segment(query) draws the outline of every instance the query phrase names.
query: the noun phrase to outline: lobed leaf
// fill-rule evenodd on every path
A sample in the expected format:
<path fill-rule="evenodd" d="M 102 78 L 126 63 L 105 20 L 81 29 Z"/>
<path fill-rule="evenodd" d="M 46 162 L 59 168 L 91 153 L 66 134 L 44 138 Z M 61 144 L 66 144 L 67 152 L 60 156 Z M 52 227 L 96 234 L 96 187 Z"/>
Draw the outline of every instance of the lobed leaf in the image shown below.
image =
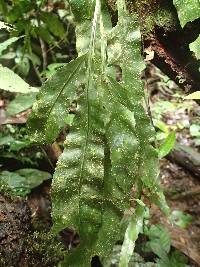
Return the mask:
<path fill-rule="evenodd" d="M 146 247 L 150 247 L 153 252 L 159 257 L 163 259 L 167 258 L 167 254 L 169 253 L 171 245 L 171 240 L 169 232 L 163 226 L 159 225 L 153 225 L 148 229 L 146 229 L 145 234 L 149 237 L 149 241 L 146 243 Z"/>

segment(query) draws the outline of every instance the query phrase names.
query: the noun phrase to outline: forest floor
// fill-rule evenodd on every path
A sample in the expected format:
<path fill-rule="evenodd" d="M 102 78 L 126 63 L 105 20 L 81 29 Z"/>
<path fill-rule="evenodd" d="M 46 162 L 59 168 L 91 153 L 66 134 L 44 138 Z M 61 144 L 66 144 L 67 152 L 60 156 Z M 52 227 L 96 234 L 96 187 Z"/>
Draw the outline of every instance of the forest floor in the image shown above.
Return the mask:
<path fill-rule="evenodd" d="M 167 202 L 172 212 L 173 211 L 181 211 L 186 214 L 190 214 L 194 219 L 192 223 L 185 228 L 180 227 L 174 224 L 173 225 L 167 222 L 167 220 L 156 206 L 153 206 L 151 210 L 152 214 L 152 223 L 161 223 L 169 230 L 171 237 L 173 246 L 188 256 L 188 257 L 195 266 L 200 266 L 200 200 L 200 181 L 198 178 L 194 177 L 187 171 L 186 171 L 181 167 L 174 163 L 173 163 L 166 159 L 162 159 L 161 162 L 161 179 L 164 190 L 166 193 Z"/>
<path fill-rule="evenodd" d="M 176 85 L 160 72 L 152 66 L 150 66 L 147 75 L 149 75 L 147 81 L 149 86 L 151 111 L 154 119 L 164 122 L 165 126 L 170 130 L 176 131 L 176 144 L 173 151 L 175 151 L 178 146 L 184 149 L 184 154 L 177 150 L 176 153 L 172 151 L 168 156 L 160 161 L 160 176 L 162 185 L 166 196 L 167 202 L 172 212 L 181 211 L 193 217 L 193 222 L 189 223 L 185 228 L 170 224 L 156 206 L 153 206 L 151 210 L 153 223 L 162 223 L 170 232 L 172 240 L 172 246 L 181 251 L 191 259 L 194 266 L 200 266 L 200 176 L 198 171 L 200 170 L 200 121 L 199 117 L 200 107 L 195 101 L 184 99 L 183 93 Z M 192 162 L 192 165 L 188 164 Z"/>

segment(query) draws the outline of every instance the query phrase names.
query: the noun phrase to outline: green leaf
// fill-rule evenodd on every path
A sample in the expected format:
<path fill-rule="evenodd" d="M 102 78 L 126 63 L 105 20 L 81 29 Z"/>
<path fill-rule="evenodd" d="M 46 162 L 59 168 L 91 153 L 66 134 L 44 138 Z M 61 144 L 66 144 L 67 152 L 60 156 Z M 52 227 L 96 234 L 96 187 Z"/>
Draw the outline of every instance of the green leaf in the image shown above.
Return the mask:
<path fill-rule="evenodd" d="M 7 115 L 11 116 L 16 115 L 16 114 L 26 110 L 32 107 L 32 106 L 36 99 L 36 94 L 38 93 L 33 92 L 32 93 L 24 95 L 20 95 L 16 96 L 16 98 L 10 102 L 9 103 L 6 108 L 6 111 Z"/>
<path fill-rule="evenodd" d="M 166 156 L 173 148 L 175 144 L 176 138 L 176 134 L 175 132 L 171 132 L 171 134 L 170 132 L 166 138 L 164 143 L 160 145 L 158 155 L 159 153 L 159 157 L 160 159 Z"/>
<path fill-rule="evenodd" d="M 135 245 L 135 241 L 136 241 L 140 232 L 142 232 L 144 215 L 145 211 L 145 207 L 144 203 L 137 203 L 137 206 L 135 212 L 132 216 L 127 228 L 126 231 L 123 244 L 122 247 L 120 260 L 119 267 L 127 267 L 133 253 Z"/>
<path fill-rule="evenodd" d="M 179 210 L 174 210 L 171 214 L 169 218 L 169 220 L 171 223 L 175 223 L 178 226 L 182 228 L 185 228 L 189 226 L 194 220 L 194 219 L 191 215 L 187 214 L 186 214 L 183 212 Z"/>
<path fill-rule="evenodd" d="M 164 133 L 168 135 L 169 134 L 169 130 L 167 124 L 160 120 L 154 119 L 153 122 L 154 126 L 156 127 Z"/>
<path fill-rule="evenodd" d="M 145 230 L 145 234 L 149 237 L 150 241 L 149 240 L 146 244 L 147 251 L 149 247 L 156 255 L 162 259 L 163 259 L 167 258 L 167 254 L 169 253 L 171 245 L 171 240 L 170 236 L 168 232 L 163 226 L 159 225 L 152 225 L 150 228 Z"/>
<path fill-rule="evenodd" d="M 194 124 L 190 125 L 190 130 L 189 128 L 190 132 L 190 135 L 193 137 L 200 137 L 200 125 L 198 124 Z"/>
<path fill-rule="evenodd" d="M 180 21 L 182 27 L 184 27 L 187 22 L 194 21 L 194 20 L 199 18 L 200 16 L 200 4 L 199 0 L 173 0 L 175 6 L 178 12 L 178 14 Z"/>
<path fill-rule="evenodd" d="M 200 35 L 194 42 L 190 43 L 189 48 L 190 46 L 190 50 L 194 52 L 197 59 L 200 59 Z M 198 96 L 199 98 L 197 99 L 200 99 L 200 96 Z"/>
<path fill-rule="evenodd" d="M 51 63 L 53 64 L 49 64 L 47 67 L 47 70 L 43 71 L 41 75 L 43 76 L 41 77 L 49 78 L 54 74 L 55 74 L 57 70 L 61 67 L 65 65 L 64 63 Z"/>
<path fill-rule="evenodd" d="M 77 21 L 79 22 L 84 20 L 88 20 L 92 19 L 93 15 L 94 8 L 95 4 L 95 1 L 93 0 L 87 0 L 89 1 L 83 0 L 78 0 L 80 1 L 74 0 L 69 0 L 69 2 L 76 20 Z M 84 13 L 83 11 L 84 9 Z"/>
<path fill-rule="evenodd" d="M 183 98 L 186 99 L 195 99 L 193 100 L 198 99 L 196 100 L 200 99 L 200 91 L 195 91 L 197 92 L 192 93 L 185 97 Z"/>
<path fill-rule="evenodd" d="M 40 26 L 39 26 L 37 31 L 39 36 L 47 43 L 50 45 L 54 44 L 55 46 L 56 42 L 55 44 L 55 39 L 53 37 L 50 33 L 48 29 L 43 25 L 42 25 Z"/>
<path fill-rule="evenodd" d="M 86 74 L 87 79 L 85 89 L 83 93 L 77 101 L 79 108 L 76 113 L 70 133 L 66 139 L 64 152 L 59 159 L 53 181 L 52 193 L 53 205 L 53 218 L 55 222 L 53 229 L 56 233 L 68 226 L 72 226 L 79 232 L 81 240 L 81 244 L 68 255 L 66 256 L 64 264 L 70 266 L 82 266 L 86 267 L 91 265 L 91 258 L 97 254 L 104 257 L 109 255 L 120 231 L 120 214 L 122 218 L 122 212 L 117 204 L 120 199 L 121 194 L 115 184 L 115 180 L 110 176 L 110 168 L 109 149 L 105 135 L 105 131 L 104 110 L 101 99 L 102 93 L 100 75 L 98 75 L 99 69 L 96 67 L 93 52 L 95 44 L 95 35 L 99 9 L 99 6 L 97 2 L 93 23 L 93 30 L 91 36 L 90 47 L 88 57 L 88 66 Z M 65 201 L 61 206 L 60 197 L 65 197 Z M 105 243 L 105 237 L 108 242 L 103 246 L 101 245 Z"/>
<path fill-rule="evenodd" d="M 61 129 L 65 124 L 65 120 L 70 110 L 70 106 L 75 99 L 76 101 L 78 90 L 81 90 L 81 80 L 83 77 L 85 66 L 85 56 L 82 56 L 73 61 L 72 61 L 61 68 L 43 84 L 37 97 L 37 102 L 33 106 L 33 110 L 27 122 L 29 131 L 33 142 L 44 143 L 50 143 L 54 141 L 58 135 Z"/>
<path fill-rule="evenodd" d="M 3 13 L 5 17 L 7 14 L 7 10 L 8 12 L 7 7 L 7 5 L 5 1 L 4 0 L 0 0 L 0 9 L 1 13 Z"/>
<path fill-rule="evenodd" d="M 0 190 L 3 191 L 6 187 L 10 189 L 16 196 L 20 196 L 24 197 L 32 191 L 30 190 L 38 186 L 44 181 L 50 179 L 51 179 L 51 174 L 47 172 L 42 171 L 35 169 L 21 169 L 14 172 L 4 171 L 0 173 Z"/>
<path fill-rule="evenodd" d="M 11 135 L 7 135 L 7 136 L 0 137 L 0 146 L 3 146 L 12 144 L 15 140 Z"/>
<path fill-rule="evenodd" d="M 63 38 L 65 34 L 65 30 L 63 24 L 59 19 L 59 17 L 55 14 L 47 12 L 41 12 L 41 18 L 46 24 L 50 32 L 54 34 L 54 35 L 58 37 Z"/>
<path fill-rule="evenodd" d="M 21 38 L 23 37 L 12 37 L 10 38 L 5 41 L 1 43 L 0 44 L 0 56 L 1 56 L 3 51 L 7 49 L 10 45 L 17 41 Z"/>
<path fill-rule="evenodd" d="M 36 88 L 32 87 L 28 84 L 21 78 L 11 70 L 7 68 L 0 65 L 0 89 L 2 89 L 8 91 L 17 93 L 21 93 L 26 94 L 32 92 L 36 92 L 39 90 Z"/>

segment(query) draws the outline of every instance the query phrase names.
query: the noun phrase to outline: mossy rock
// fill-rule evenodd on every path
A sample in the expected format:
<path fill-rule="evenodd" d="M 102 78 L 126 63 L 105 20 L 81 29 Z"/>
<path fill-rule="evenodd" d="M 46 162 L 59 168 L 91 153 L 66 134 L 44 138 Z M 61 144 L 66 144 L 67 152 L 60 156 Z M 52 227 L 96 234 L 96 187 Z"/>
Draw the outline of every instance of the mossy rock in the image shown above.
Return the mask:
<path fill-rule="evenodd" d="M 58 263 L 63 260 L 64 256 L 65 250 L 62 244 L 49 232 L 35 232 L 31 234 L 30 234 L 25 242 L 25 246 L 23 258 L 21 260 L 19 267 L 51 267 L 58 266 Z"/>

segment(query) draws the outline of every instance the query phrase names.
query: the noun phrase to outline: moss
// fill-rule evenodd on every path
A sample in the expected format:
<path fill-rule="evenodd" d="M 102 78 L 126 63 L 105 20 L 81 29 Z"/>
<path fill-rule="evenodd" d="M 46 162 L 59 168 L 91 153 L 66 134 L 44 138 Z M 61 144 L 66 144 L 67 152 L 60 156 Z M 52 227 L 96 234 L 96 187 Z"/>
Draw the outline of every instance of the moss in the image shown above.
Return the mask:
<path fill-rule="evenodd" d="M 28 266 L 31 267 L 37 266 L 44 267 L 50 267 L 57 266 L 59 262 L 63 260 L 65 252 L 64 249 L 63 245 L 54 237 L 52 233 L 48 232 L 47 233 L 43 232 L 34 232 L 33 234 L 29 235 L 29 236 L 26 241 L 25 246 L 25 250 L 24 254 L 25 254 L 24 260 L 25 262 L 20 266 L 26 266 L 26 264 L 24 263 L 28 263 Z"/>
<path fill-rule="evenodd" d="M 165 8 L 158 8 L 155 13 L 155 25 L 163 28 L 167 30 L 172 30 L 176 28 L 176 19 L 174 15 L 169 9 Z"/>
<path fill-rule="evenodd" d="M 6 184 L 1 182 L 0 183 L 0 195 L 2 195 L 4 197 L 14 201 L 15 199 L 19 199 L 19 197 L 15 195 L 11 188 Z"/>
<path fill-rule="evenodd" d="M 113 11 L 113 12 L 117 11 L 117 7 L 116 2 L 118 1 L 114 0 L 108 0 L 108 5 Z"/>

